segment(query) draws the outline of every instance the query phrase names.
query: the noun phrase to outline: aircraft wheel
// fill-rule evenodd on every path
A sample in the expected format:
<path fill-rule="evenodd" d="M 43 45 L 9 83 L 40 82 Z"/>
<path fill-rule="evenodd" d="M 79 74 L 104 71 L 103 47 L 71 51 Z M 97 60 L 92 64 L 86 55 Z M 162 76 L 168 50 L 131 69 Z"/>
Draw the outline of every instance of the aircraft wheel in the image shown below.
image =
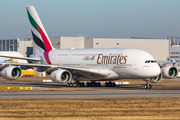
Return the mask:
<path fill-rule="evenodd" d="M 72 83 L 69 83 L 69 87 L 72 87 Z"/>
<path fill-rule="evenodd" d="M 97 83 L 96 82 L 92 85 L 95 85 L 92 87 L 97 87 Z"/>
<path fill-rule="evenodd" d="M 70 87 L 70 85 L 71 84 L 67 83 L 67 87 Z"/>
<path fill-rule="evenodd" d="M 87 87 L 90 87 L 90 83 L 88 81 L 86 84 Z"/>
<path fill-rule="evenodd" d="M 77 87 L 80 87 L 80 84 L 82 83 L 78 82 L 77 85 Z"/>
<path fill-rule="evenodd" d="M 85 85 L 83 81 L 82 86 L 83 88 Z"/>
<path fill-rule="evenodd" d="M 116 85 L 113 81 L 112 86 L 113 87 L 117 86 Z"/>
<path fill-rule="evenodd" d="M 90 82 L 90 85 L 88 86 L 93 87 L 93 83 Z"/>
<path fill-rule="evenodd" d="M 94 84 L 93 82 L 93 87 L 96 87 L 97 85 L 96 81 Z"/>
<path fill-rule="evenodd" d="M 83 87 L 83 85 L 84 84 L 80 83 L 80 87 Z"/>
<path fill-rule="evenodd" d="M 105 86 L 106 87 L 108 87 L 108 83 L 106 81 Z"/>
<path fill-rule="evenodd" d="M 78 87 L 78 83 L 74 83 L 73 86 L 74 87 Z"/>
<path fill-rule="evenodd" d="M 110 81 L 108 84 L 108 87 L 112 87 L 112 83 Z"/>
<path fill-rule="evenodd" d="M 101 85 L 100 81 L 99 83 L 98 81 L 98 87 L 102 86 Z"/>
<path fill-rule="evenodd" d="M 146 89 L 149 87 L 145 84 L 144 87 Z"/>

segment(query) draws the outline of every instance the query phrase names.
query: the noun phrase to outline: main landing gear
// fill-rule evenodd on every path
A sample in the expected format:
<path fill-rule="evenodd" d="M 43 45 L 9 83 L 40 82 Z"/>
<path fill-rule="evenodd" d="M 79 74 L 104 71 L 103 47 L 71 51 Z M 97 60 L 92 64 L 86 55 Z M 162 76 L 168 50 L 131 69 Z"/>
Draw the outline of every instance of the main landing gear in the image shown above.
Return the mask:
<path fill-rule="evenodd" d="M 67 83 L 67 87 L 85 87 L 85 83 L 83 82 L 73 82 L 75 83 L 71 82 L 73 83 Z M 93 82 L 88 82 L 86 83 L 86 87 L 100 87 L 101 85 L 101 83 L 100 82 L 96 82 L 92 81 Z"/>
<path fill-rule="evenodd" d="M 151 89 L 151 83 L 150 85 L 148 80 L 147 82 L 144 86 L 145 89 Z"/>
<path fill-rule="evenodd" d="M 105 83 L 105 87 L 115 87 L 116 86 L 115 82 L 112 82 L 110 81 Z"/>
<path fill-rule="evenodd" d="M 83 82 L 76 81 L 76 82 L 67 83 L 67 87 L 86 87 L 84 86 L 89 87 L 101 87 L 101 83 L 100 82 L 90 81 L 92 82 L 87 82 L 85 86 L 85 83 Z M 105 87 L 115 87 L 116 86 L 115 82 L 112 82 L 110 81 L 105 83 Z"/>
<path fill-rule="evenodd" d="M 67 83 L 67 87 L 84 87 L 85 86 L 84 82 L 80 83 L 82 82 L 76 82 L 72 83 Z"/>
<path fill-rule="evenodd" d="M 100 87 L 101 85 L 101 83 L 99 81 L 98 83 L 93 81 L 89 83 L 88 81 L 86 84 L 86 86 L 89 87 Z"/>

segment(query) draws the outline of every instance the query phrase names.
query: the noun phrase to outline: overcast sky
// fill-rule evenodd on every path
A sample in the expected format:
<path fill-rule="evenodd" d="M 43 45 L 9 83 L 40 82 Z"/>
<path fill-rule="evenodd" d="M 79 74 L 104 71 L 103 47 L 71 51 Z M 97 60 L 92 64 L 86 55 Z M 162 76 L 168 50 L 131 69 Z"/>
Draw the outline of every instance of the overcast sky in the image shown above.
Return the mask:
<path fill-rule="evenodd" d="M 0 40 L 5 39 L 11 39 L 18 38 L 22 39 L 26 37 L 32 37 L 31 35 L 30 28 L 26 11 L 26 6 L 30 5 L 34 6 L 46 30 L 49 37 L 56 36 L 67 36 L 72 37 L 83 36 L 87 38 L 97 37 L 116 38 L 129 38 L 129 36 L 139 37 L 158 38 L 166 38 L 166 36 L 171 36 L 180 37 L 180 0 L 0 0 Z"/>

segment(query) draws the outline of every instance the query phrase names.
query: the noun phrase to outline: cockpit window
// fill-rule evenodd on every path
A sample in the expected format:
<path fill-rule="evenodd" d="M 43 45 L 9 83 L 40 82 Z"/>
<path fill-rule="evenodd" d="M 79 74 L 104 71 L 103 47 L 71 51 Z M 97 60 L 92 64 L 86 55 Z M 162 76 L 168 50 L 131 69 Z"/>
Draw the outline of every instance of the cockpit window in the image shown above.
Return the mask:
<path fill-rule="evenodd" d="M 156 63 L 156 61 L 154 60 L 146 60 L 145 63 Z"/>

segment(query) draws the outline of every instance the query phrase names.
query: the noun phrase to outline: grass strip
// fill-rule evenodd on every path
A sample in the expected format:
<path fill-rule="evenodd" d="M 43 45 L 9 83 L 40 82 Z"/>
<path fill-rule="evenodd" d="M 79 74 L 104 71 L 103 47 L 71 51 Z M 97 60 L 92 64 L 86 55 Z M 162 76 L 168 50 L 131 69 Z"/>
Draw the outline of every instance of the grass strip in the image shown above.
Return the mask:
<path fill-rule="evenodd" d="M 61 119 L 82 120 L 86 119 L 91 120 L 118 119 L 172 119 L 180 119 L 180 99 L 176 99 L 172 98 L 174 99 L 108 99 L 86 100 L 67 99 L 49 100 L 0 100 L 0 119 L 6 120 L 10 120 L 29 119 Z"/>

